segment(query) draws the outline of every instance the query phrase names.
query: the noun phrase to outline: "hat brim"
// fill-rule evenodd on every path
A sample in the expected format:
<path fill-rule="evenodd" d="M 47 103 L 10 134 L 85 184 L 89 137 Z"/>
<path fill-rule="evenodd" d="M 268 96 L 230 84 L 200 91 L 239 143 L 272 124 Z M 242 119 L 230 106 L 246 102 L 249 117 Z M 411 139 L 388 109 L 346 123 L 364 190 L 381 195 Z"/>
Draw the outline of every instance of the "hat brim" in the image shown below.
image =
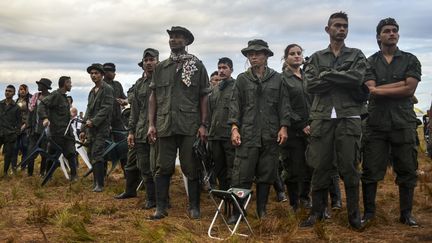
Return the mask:
<path fill-rule="evenodd" d="M 46 87 L 48 88 L 46 89 L 52 89 L 52 87 L 45 84 L 45 83 L 38 81 L 35 82 L 38 84 L 40 84 L 45 86 Z"/>
<path fill-rule="evenodd" d="M 184 35 L 188 41 L 186 44 L 187 45 L 189 45 L 193 43 L 194 41 L 194 36 L 190 33 L 185 31 L 179 30 L 174 30 L 176 31 L 168 30 L 167 28 L 167 33 L 169 34 L 176 33 L 180 33 Z"/>
<path fill-rule="evenodd" d="M 97 70 L 103 74 L 105 74 L 105 71 L 101 68 L 100 68 L 93 66 L 89 66 L 87 69 L 87 73 L 90 74 L 91 70 L 95 69 L 96 70 Z"/>
<path fill-rule="evenodd" d="M 139 67 L 143 67 L 143 61 L 142 61 L 137 64 Z"/>
<path fill-rule="evenodd" d="M 274 54 L 269 48 L 262 46 L 257 45 L 253 45 L 248 47 L 247 47 L 241 50 L 242 54 L 246 57 L 247 57 L 247 53 L 253 51 L 264 51 L 269 57 L 274 55 Z"/>

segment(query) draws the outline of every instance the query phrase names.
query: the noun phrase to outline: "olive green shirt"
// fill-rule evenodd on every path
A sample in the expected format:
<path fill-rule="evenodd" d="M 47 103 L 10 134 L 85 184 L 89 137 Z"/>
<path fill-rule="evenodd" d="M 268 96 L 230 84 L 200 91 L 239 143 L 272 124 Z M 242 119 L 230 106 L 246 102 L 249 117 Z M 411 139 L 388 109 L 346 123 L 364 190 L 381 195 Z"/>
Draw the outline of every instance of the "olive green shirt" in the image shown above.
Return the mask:
<path fill-rule="evenodd" d="M 310 113 L 310 120 L 320 119 L 343 118 L 348 118 L 359 117 L 364 112 L 365 106 L 365 102 L 359 101 L 355 98 L 361 95 L 362 89 L 364 82 L 364 77 L 367 66 L 367 61 L 364 55 L 359 49 L 344 47 L 343 46 L 337 58 L 333 53 L 330 46 L 323 50 L 315 52 L 305 64 L 305 79 L 308 93 L 314 95 Z M 332 111 L 334 107 L 336 116 L 332 118 Z"/>
<path fill-rule="evenodd" d="M 42 121 L 46 118 L 48 118 L 50 122 L 49 129 L 51 135 L 58 136 L 63 136 L 69 123 L 71 119 L 70 110 L 70 106 L 65 94 L 61 93 L 60 89 L 57 89 L 47 96 L 42 99 L 37 109 L 38 115 Z M 72 132 L 71 130 L 68 132 Z"/>
<path fill-rule="evenodd" d="M 114 99 L 113 95 L 114 91 L 112 87 L 106 83 L 102 81 L 102 85 L 96 93 L 94 86 L 89 93 L 88 98 L 88 102 L 87 107 L 83 121 L 83 124 L 86 124 L 87 120 L 91 121 L 93 125 L 93 128 L 86 128 L 89 133 L 101 131 L 105 132 L 110 128 Z"/>
<path fill-rule="evenodd" d="M 104 82 L 108 84 L 113 88 L 114 92 L 113 94 L 114 98 L 112 114 L 112 121 L 111 125 L 112 125 L 114 129 L 122 129 L 124 128 L 118 126 L 123 125 L 124 125 L 122 120 L 121 117 L 121 106 L 115 99 L 119 98 L 123 99 L 127 98 L 124 93 L 123 88 L 120 82 L 115 80 L 109 81 L 105 79 L 104 78 Z"/>
<path fill-rule="evenodd" d="M 371 96 L 369 100 L 368 109 L 369 114 L 367 122 L 368 126 L 376 130 L 389 131 L 389 130 L 414 127 L 417 119 L 413 107 L 412 97 L 402 97 L 398 98 L 394 97 L 375 96 Z M 388 64 L 381 51 L 377 52 L 368 58 L 370 66 L 367 71 L 365 78 L 365 80 L 374 80 L 377 86 L 394 83 L 405 80 L 409 77 L 416 78 L 419 82 L 421 79 L 421 65 L 418 59 L 413 54 L 397 50 L 394 55 L 393 60 Z"/>
<path fill-rule="evenodd" d="M 165 137 L 175 135 L 185 135 L 194 136 L 196 135 L 201 123 L 200 99 L 210 92 L 208 76 L 207 72 L 201 61 L 195 62 L 196 70 L 191 77 L 191 83 L 189 87 L 185 85 L 182 79 L 182 67 L 181 63 L 174 62 L 170 57 L 157 65 L 153 74 L 150 86 L 156 97 L 156 126 L 158 137 Z"/>
<path fill-rule="evenodd" d="M 21 121 L 21 113 L 20 109 L 16 103 L 12 100 L 10 104 L 6 104 L 6 100 L 5 99 L 1 101 L 0 102 L 0 136 L 4 137 L 9 136 L 14 136 L 18 135 L 20 131 Z"/>
<path fill-rule="evenodd" d="M 150 93 L 150 89 L 149 87 L 151 80 L 148 78 L 139 78 L 134 86 L 134 91 L 132 95 L 132 99 L 130 96 L 129 102 L 131 106 L 131 113 L 129 119 L 129 129 L 130 133 L 134 134 L 136 142 L 144 143 L 146 142 L 148 126 L 148 101 Z"/>
<path fill-rule="evenodd" d="M 220 81 L 218 85 L 214 87 L 208 99 L 209 103 L 209 115 L 210 125 L 208 137 L 209 140 L 229 140 L 231 135 L 231 128 L 228 122 L 229 109 L 232 93 L 233 88 L 235 80 L 232 78 Z"/>
<path fill-rule="evenodd" d="M 246 72 L 239 74 L 234 85 L 229 114 L 228 124 L 235 124 L 239 127 L 239 131 L 242 138 L 242 145 L 250 147 L 260 147 L 265 143 L 276 143 L 277 139 L 277 135 L 281 127 L 290 125 L 290 109 L 289 96 L 286 84 L 279 73 L 268 67 L 267 67 L 263 78 L 259 79 L 249 68 Z"/>
<path fill-rule="evenodd" d="M 309 123 L 309 116 L 311 99 L 310 95 L 306 91 L 306 85 L 305 81 L 301 78 L 297 77 L 291 70 L 287 69 L 282 73 L 282 77 L 287 85 L 292 112 L 291 113 L 291 128 L 297 130 L 301 130 L 306 127 Z M 302 77 L 304 76 L 302 71 Z"/>

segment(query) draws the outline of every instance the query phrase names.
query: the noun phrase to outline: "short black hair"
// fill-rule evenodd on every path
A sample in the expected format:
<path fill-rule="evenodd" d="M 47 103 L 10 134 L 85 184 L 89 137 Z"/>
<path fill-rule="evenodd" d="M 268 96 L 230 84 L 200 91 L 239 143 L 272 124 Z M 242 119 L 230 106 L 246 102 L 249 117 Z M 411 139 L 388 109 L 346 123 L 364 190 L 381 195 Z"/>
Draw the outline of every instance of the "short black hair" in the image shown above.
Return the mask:
<path fill-rule="evenodd" d="M 72 104 L 73 103 L 73 99 L 72 96 L 68 96 L 65 98 L 70 99 L 70 103 Z"/>
<path fill-rule="evenodd" d="M 341 18 L 347 21 L 348 23 L 348 16 L 345 12 L 339 11 L 341 12 L 338 12 L 331 14 L 328 20 L 328 26 L 332 25 L 331 24 L 331 20 L 337 18 Z"/>
<path fill-rule="evenodd" d="M 12 89 L 13 89 L 15 93 L 16 90 L 14 85 L 8 84 L 10 85 L 7 85 L 6 89 L 9 89 L 7 88 Z"/>
<path fill-rule="evenodd" d="M 59 79 L 58 84 L 59 88 L 64 87 L 66 81 L 71 79 L 70 77 L 66 76 L 61 76 Z"/>
<path fill-rule="evenodd" d="M 211 73 L 210 77 L 212 77 L 218 75 L 218 71 L 213 71 L 215 72 Z"/>
<path fill-rule="evenodd" d="M 221 64 L 225 64 L 229 66 L 232 71 L 233 67 L 233 63 L 231 59 L 227 57 L 223 57 L 219 59 L 218 64 L 218 65 Z"/>

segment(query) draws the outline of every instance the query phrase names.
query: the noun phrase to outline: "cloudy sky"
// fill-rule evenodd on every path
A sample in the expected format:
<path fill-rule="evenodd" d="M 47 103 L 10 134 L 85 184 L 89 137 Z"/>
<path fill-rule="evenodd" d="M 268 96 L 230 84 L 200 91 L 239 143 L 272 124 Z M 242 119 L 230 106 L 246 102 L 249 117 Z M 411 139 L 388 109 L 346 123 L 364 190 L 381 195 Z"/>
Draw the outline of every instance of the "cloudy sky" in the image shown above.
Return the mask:
<path fill-rule="evenodd" d="M 328 36 L 324 30 L 329 14 L 341 10 L 348 13 L 350 25 L 347 46 L 361 48 L 367 57 L 376 51 L 375 28 L 379 20 L 386 17 L 394 17 L 400 25 L 400 35 L 399 48 L 417 55 L 422 64 L 423 76 L 416 93 L 420 102 L 417 107 L 424 109 L 428 108 L 432 98 L 432 32 L 430 26 L 432 20 L 430 0 L 404 1 L 378 0 L 348 1 L 324 0 L 283 1 L 269 0 L 188 0 L 184 1 L 158 0 L 95 0 L 91 1 L 79 0 L 41 0 L 35 1 L 16 0 L 0 2 L 0 88 L 2 93 L 7 84 L 29 84 L 32 92 L 36 91 L 35 81 L 43 77 L 51 78 L 56 89 L 58 78 L 62 75 L 71 76 L 74 87 L 71 93 L 75 100 L 75 104 L 80 110 L 85 109 L 86 99 L 92 83 L 85 70 L 88 65 L 95 62 L 114 62 L 117 66 L 117 80 L 121 81 L 126 91 L 142 73 L 137 65 L 145 48 L 151 47 L 159 50 L 161 59 L 169 57 L 168 35 L 165 30 L 174 25 L 185 26 L 193 32 L 196 41 L 189 47 L 189 52 L 198 56 L 205 64 L 209 73 L 215 71 L 218 58 L 226 55 L 234 60 L 234 76 L 246 69 L 246 60 L 240 52 L 250 39 L 259 38 L 266 40 L 276 55 L 269 59 L 269 66 L 280 71 L 284 47 L 291 43 L 298 43 L 304 48 L 306 57 L 317 50 L 325 48 L 329 44 Z"/>

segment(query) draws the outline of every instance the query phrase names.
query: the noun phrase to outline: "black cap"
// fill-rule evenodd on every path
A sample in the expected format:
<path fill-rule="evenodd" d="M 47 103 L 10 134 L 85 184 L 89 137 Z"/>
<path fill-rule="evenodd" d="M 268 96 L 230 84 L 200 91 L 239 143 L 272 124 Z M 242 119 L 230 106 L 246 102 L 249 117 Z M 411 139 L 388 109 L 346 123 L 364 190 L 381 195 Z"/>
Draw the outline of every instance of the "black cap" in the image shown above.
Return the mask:
<path fill-rule="evenodd" d="M 95 63 L 91 64 L 87 69 L 87 71 L 90 75 L 91 70 L 95 69 L 96 70 L 97 70 L 103 74 L 105 73 L 102 64 L 98 63 Z"/>
<path fill-rule="evenodd" d="M 396 27 L 399 31 L 399 26 L 396 21 L 395 19 L 388 17 L 389 18 L 381 19 L 376 28 L 376 32 L 378 36 L 379 35 L 382 29 L 385 25 L 391 25 L 396 26 Z"/>
<path fill-rule="evenodd" d="M 103 63 L 103 68 L 105 72 L 110 71 L 114 72 L 116 71 L 116 67 L 114 63 L 105 63 L 104 65 Z"/>
<path fill-rule="evenodd" d="M 241 51 L 243 55 L 247 57 L 247 53 L 251 51 L 263 51 L 267 53 L 269 57 L 274 55 L 272 51 L 269 49 L 268 44 L 268 43 L 260 39 L 253 39 L 255 40 L 250 40 L 248 43 L 248 47 L 242 49 Z"/>
<path fill-rule="evenodd" d="M 148 55 L 152 56 L 153 57 L 158 57 L 159 55 L 159 51 L 155 49 L 151 48 L 148 48 L 144 50 L 143 55 L 143 59 Z M 142 61 L 138 63 L 138 66 L 142 67 L 143 65 L 143 61 Z"/>
<path fill-rule="evenodd" d="M 178 26 L 172 26 L 170 30 L 167 30 L 168 35 L 169 34 L 174 33 L 181 33 L 185 36 L 188 41 L 186 45 L 188 45 L 192 44 L 194 40 L 194 36 L 193 35 L 189 30 L 184 27 Z"/>
<path fill-rule="evenodd" d="M 37 84 L 41 84 L 48 88 L 48 89 L 52 89 L 51 87 L 52 81 L 46 78 L 42 78 L 38 81 L 36 81 Z"/>

